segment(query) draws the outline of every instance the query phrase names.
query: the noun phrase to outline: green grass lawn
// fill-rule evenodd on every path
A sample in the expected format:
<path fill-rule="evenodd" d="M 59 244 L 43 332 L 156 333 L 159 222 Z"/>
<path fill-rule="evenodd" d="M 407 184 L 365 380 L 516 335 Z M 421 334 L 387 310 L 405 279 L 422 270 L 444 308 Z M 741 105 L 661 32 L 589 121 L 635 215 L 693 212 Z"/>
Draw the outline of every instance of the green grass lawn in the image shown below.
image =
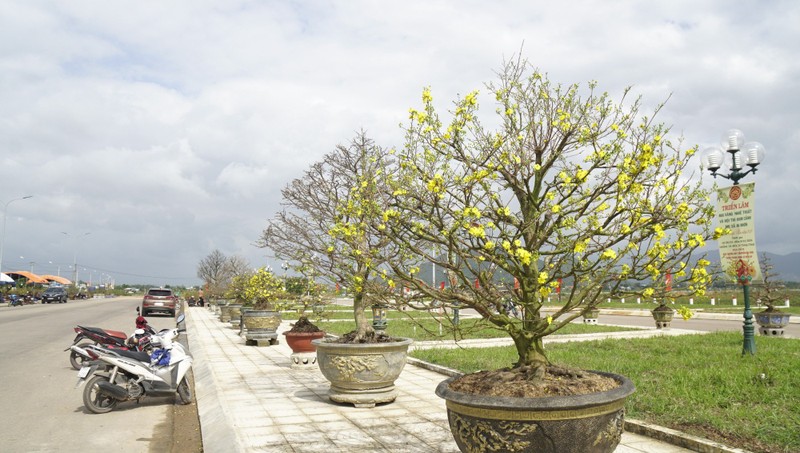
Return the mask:
<path fill-rule="evenodd" d="M 497 338 L 504 338 L 508 335 L 503 331 L 491 327 L 485 322 L 478 319 L 461 319 L 460 331 L 454 332 L 445 319 L 442 325 L 442 330 L 439 334 L 439 323 L 433 319 L 426 319 L 414 321 L 399 319 L 390 319 L 386 332 L 391 336 L 412 338 L 417 341 L 464 339 Z M 577 334 L 613 332 L 639 329 L 596 325 L 587 325 L 580 323 L 572 323 L 561 329 L 555 334 Z M 323 322 L 315 323 L 318 327 L 329 333 L 336 335 L 341 335 L 355 329 L 354 321 L 349 322 L 341 321 Z"/>
<path fill-rule="evenodd" d="M 628 416 L 715 440 L 732 447 L 738 447 L 757 452 L 800 452 L 800 340 L 756 336 L 756 356 L 742 356 L 742 334 L 733 332 L 642 339 L 605 340 L 547 345 L 548 357 L 555 363 L 586 369 L 603 370 L 628 376 L 638 388 L 626 405 Z M 494 348 L 415 350 L 410 355 L 419 359 L 467 372 L 507 367 L 518 359 L 512 346 Z"/>

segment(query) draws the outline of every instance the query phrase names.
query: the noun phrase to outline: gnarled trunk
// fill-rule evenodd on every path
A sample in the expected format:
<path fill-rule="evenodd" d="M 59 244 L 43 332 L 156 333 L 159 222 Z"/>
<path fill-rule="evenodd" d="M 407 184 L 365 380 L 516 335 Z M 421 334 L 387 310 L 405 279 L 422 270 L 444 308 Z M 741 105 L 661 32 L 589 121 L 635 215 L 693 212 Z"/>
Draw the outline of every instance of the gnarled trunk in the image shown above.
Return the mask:
<path fill-rule="evenodd" d="M 538 379 L 544 377 L 546 369 L 549 363 L 544 351 L 542 337 L 534 336 L 529 332 L 522 330 L 509 332 L 514 342 L 520 360 L 514 366 L 515 368 L 524 367 L 530 367 L 532 371 L 532 375 Z"/>
<path fill-rule="evenodd" d="M 374 330 L 369 318 L 366 315 L 366 305 L 368 300 L 364 296 L 363 291 L 359 291 L 354 294 L 354 318 L 356 325 L 356 341 L 361 340 L 373 334 Z"/>

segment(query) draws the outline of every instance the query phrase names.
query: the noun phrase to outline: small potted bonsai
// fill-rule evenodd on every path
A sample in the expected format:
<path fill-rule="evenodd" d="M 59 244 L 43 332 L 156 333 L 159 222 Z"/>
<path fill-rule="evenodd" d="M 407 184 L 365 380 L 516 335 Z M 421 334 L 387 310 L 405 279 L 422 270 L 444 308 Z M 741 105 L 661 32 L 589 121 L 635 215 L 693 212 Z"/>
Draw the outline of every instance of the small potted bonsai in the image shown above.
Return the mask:
<path fill-rule="evenodd" d="M 325 337 L 325 332 L 309 321 L 307 317 L 301 316 L 292 326 L 290 330 L 283 332 L 288 346 L 292 349 L 293 353 L 291 357 L 292 363 L 292 367 L 304 367 L 308 365 L 316 365 L 316 347 L 312 342 L 313 340 L 320 339 Z"/>
<path fill-rule="evenodd" d="M 229 323 L 235 315 L 238 319 L 241 315 L 241 307 L 247 302 L 246 285 L 252 275 L 251 273 L 241 273 L 232 277 L 231 281 L 224 293 L 226 299 L 219 301 L 219 321 L 225 323 Z"/>
<path fill-rule="evenodd" d="M 785 298 L 785 294 L 780 293 L 778 289 L 781 285 L 780 281 L 775 280 L 778 274 L 774 272 L 774 266 L 766 254 L 762 254 L 760 261 L 763 278 L 763 284 L 755 295 L 767 308 L 760 312 L 754 314 L 756 322 L 759 326 L 759 334 L 767 336 L 780 336 L 784 335 L 784 329 L 790 323 L 791 314 L 780 310 L 775 307 L 775 303 Z"/>
<path fill-rule="evenodd" d="M 281 310 L 285 304 L 278 302 L 283 293 L 283 283 L 272 271 L 265 268 L 260 268 L 248 278 L 243 286 L 246 303 L 242 309 L 242 321 L 246 330 L 245 336 L 247 345 L 273 345 L 278 343 L 277 336 L 277 329 L 281 322 Z"/>
<path fill-rule="evenodd" d="M 658 306 L 654 309 L 651 312 L 656 324 L 656 328 L 659 329 L 669 328 L 675 312 L 672 308 L 667 306 L 663 299 Z"/>

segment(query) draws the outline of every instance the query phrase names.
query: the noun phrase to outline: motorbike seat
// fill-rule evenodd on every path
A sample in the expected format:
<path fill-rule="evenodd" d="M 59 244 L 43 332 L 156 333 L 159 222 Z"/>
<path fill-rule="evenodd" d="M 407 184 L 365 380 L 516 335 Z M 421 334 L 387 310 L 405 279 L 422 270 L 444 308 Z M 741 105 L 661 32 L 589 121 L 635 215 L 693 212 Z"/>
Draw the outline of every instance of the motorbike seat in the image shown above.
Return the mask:
<path fill-rule="evenodd" d="M 150 354 L 144 352 L 125 350 L 115 350 L 113 351 L 121 356 L 129 358 L 140 362 L 149 363 L 150 361 Z"/>
<path fill-rule="evenodd" d="M 123 332 L 93 327 L 78 326 L 86 330 L 102 336 L 107 336 L 125 340 L 127 339 L 127 335 Z"/>

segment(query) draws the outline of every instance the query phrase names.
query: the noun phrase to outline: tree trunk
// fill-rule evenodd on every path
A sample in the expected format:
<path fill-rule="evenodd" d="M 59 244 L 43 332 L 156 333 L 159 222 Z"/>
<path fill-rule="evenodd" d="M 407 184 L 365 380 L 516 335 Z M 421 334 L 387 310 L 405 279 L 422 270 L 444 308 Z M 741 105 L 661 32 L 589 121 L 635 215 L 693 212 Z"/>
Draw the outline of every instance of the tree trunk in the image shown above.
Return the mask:
<path fill-rule="evenodd" d="M 367 300 L 364 296 L 363 292 L 358 291 L 354 295 L 354 318 L 356 325 L 356 341 L 361 340 L 375 333 L 370 321 L 365 313 Z"/>
<path fill-rule="evenodd" d="M 533 336 L 528 332 L 524 331 L 510 332 L 510 334 L 515 344 L 515 346 L 520 360 L 514 366 L 514 368 L 525 367 L 530 367 L 532 376 L 538 379 L 543 378 L 549 362 L 544 352 L 542 338 Z"/>

